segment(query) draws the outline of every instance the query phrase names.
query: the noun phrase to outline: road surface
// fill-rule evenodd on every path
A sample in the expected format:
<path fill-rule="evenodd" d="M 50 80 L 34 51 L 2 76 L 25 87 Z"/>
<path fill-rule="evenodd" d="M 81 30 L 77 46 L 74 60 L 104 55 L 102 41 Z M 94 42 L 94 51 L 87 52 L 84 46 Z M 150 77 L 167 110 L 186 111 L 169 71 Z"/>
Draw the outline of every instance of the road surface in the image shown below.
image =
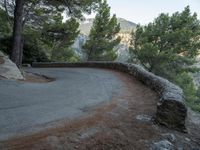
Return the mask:
<path fill-rule="evenodd" d="M 31 69 L 26 69 L 27 71 L 42 74 L 56 79 L 55 81 L 46 83 L 31 83 L 16 81 L 0 80 L 0 140 L 4 140 L 14 136 L 20 135 L 24 133 L 35 132 L 40 130 L 46 127 L 52 126 L 56 122 L 63 119 L 72 119 L 79 116 L 87 114 L 87 109 L 98 104 L 108 101 L 112 100 L 113 96 L 120 95 L 120 92 L 123 92 L 122 84 L 115 74 L 110 71 L 101 69 L 79 68 L 29 68 Z"/>
<path fill-rule="evenodd" d="M 58 68 L 34 69 L 30 68 L 25 70 L 32 72 L 43 74 L 56 79 L 55 81 L 46 83 L 30 83 L 17 81 L 0 80 L 0 149 L 3 150 L 42 150 L 40 149 L 53 150 L 67 149 L 74 150 L 113 149 L 140 149 L 144 150 L 148 149 L 152 149 L 159 143 L 165 141 L 171 145 L 169 149 L 199 149 L 200 138 L 199 137 L 200 133 L 199 126 L 189 122 L 188 127 L 189 133 L 185 134 L 162 127 L 158 126 L 153 123 L 153 116 L 155 116 L 157 103 L 158 99 L 157 94 L 136 79 L 124 73 L 109 70 L 86 68 Z M 169 144 L 165 147 L 162 145 L 158 146 L 157 149 L 169 148 Z"/>

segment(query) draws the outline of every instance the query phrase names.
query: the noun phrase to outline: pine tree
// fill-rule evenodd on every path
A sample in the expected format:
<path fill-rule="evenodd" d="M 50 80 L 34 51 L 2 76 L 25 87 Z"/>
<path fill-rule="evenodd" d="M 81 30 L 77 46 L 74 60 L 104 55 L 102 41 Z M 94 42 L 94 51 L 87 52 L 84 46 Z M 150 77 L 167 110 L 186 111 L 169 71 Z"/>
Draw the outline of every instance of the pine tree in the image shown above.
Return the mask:
<path fill-rule="evenodd" d="M 116 15 L 112 15 L 114 16 L 110 17 L 110 8 L 108 5 L 106 0 L 102 1 L 104 2 L 101 2 L 98 9 L 97 14 L 94 20 L 93 25 L 90 32 L 89 37 L 89 41 L 88 39 L 83 47 L 83 48 L 85 51 L 87 56 L 87 60 L 90 61 L 97 60 L 95 61 L 110 60 L 115 60 L 117 56 L 116 52 L 114 51 L 114 47 L 118 45 L 120 42 L 120 38 L 116 38 L 116 34 L 120 31 L 120 25 L 117 21 Z"/>
<path fill-rule="evenodd" d="M 197 18 L 197 13 L 191 14 L 189 7 L 186 7 L 181 13 L 177 12 L 169 16 L 169 14 L 162 14 L 156 18 L 154 22 L 147 25 L 143 27 L 139 25 L 133 35 L 132 42 L 130 49 L 130 54 L 133 59 L 139 60 L 142 65 L 147 69 L 155 73 L 166 77 L 171 75 L 167 73 L 172 71 L 173 68 L 175 73 L 179 72 L 187 66 L 193 63 L 192 59 L 197 55 L 200 48 L 200 36 L 199 38 L 200 30 L 200 22 Z"/>
<path fill-rule="evenodd" d="M 22 0 L 16 0 L 16 4 L 14 12 L 14 17 L 13 34 L 12 52 L 11 57 L 12 61 L 19 67 L 21 66 L 21 62 L 22 50 L 21 51 L 22 47 L 22 42 L 23 44 L 22 40 L 23 24 L 23 10 L 24 2 L 26 1 Z"/>
<path fill-rule="evenodd" d="M 62 0 L 64 1 L 56 0 L 26 0 L 28 1 L 22 0 L 11 0 L 7 1 L 5 0 L 1 0 L 0 3 L 0 7 L 5 9 L 6 13 L 7 11 L 7 16 L 9 16 L 14 17 L 13 30 L 13 36 L 12 53 L 11 58 L 13 62 L 14 62 L 20 67 L 22 62 L 23 44 L 23 37 L 22 32 L 23 34 L 25 24 L 29 24 L 30 25 L 35 26 L 35 22 L 38 29 L 38 24 L 41 25 L 43 24 L 40 24 L 42 20 L 46 20 L 46 15 L 47 13 L 50 17 L 56 14 L 55 13 L 55 12 L 59 11 L 66 12 L 67 17 L 80 18 L 84 15 L 81 14 L 84 13 L 90 14 L 92 10 L 96 9 L 97 4 L 101 0 Z"/>
<path fill-rule="evenodd" d="M 194 83 L 190 73 L 198 72 L 199 69 L 191 66 L 195 63 L 195 58 L 198 54 L 200 47 L 200 22 L 197 17 L 196 13 L 192 14 L 188 5 L 182 12 L 177 12 L 171 15 L 167 14 L 162 14 L 156 18 L 154 22 L 142 27 L 143 26 L 138 26 L 136 30 L 133 34 L 130 50 L 131 61 L 137 61 L 143 66 L 150 71 L 160 76 L 164 77 L 173 82 L 182 88 L 188 105 L 194 110 L 200 111 L 200 101 L 198 91 L 196 91 Z"/>
<path fill-rule="evenodd" d="M 75 52 L 70 47 L 74 42 L 79 33 L 78 27 L 79 29 L 79 24 L 75 18 L 72 18 L 68 20 L 65 22 L 63 22 L 63 18 L 60 13 L 60 16 L 55 16 L 54 21 L 50 23 L 45 24 L 43 30 L 43 36 L 42 40 L 46 42 L 51 50 L 51 60 L 56 61 L 68 61 L 72 58 L 71 57 L 75 56 Z"/>

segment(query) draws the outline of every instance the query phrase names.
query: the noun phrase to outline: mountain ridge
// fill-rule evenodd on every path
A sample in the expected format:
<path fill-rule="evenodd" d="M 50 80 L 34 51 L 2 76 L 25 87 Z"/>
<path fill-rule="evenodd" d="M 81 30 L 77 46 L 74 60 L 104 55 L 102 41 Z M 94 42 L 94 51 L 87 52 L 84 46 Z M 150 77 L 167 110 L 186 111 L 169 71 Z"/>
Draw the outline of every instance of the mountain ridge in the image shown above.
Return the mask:
<path fill-rule="evenodd" d="M 123 33 L 130 33 L 133 29 L 134 31 L 137 25 L 136 23 L 129 21 L 123 18 L 117 18 L 118 22 L 119 23 L 120 23 L 121 28 L 120 32 Z M 89 18 L 85 19 L 86 20 L 80 22 L 80 24 L 79 28 L 81 33 L 87 35 L 89 35 L 90 30 L 92 26 L 94 19 L 95 18 Z"/>

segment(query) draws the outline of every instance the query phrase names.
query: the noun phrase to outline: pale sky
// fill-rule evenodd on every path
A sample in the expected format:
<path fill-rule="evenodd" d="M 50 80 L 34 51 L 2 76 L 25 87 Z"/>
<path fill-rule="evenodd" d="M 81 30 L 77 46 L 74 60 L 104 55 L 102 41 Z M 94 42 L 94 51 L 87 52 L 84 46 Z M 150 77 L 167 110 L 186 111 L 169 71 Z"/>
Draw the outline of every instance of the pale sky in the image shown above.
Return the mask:
<path fill-rule="evenodd" d="M 143 25 L 153 21 L 161 12 L 162 14 L 162 12 L 171 14 L 177 11 L 181 11 L 188 5 L 189 5 L 192 12 L 196 12 L 198 15 L 199 20 L 200 18 L 200 0 L 107 0 L 109 5 L 111 6 L 111 11 L 112 15 L 114 13 L 119 17 L 129 20 L 133 22 L 142 24 Z M 94 17 L 94 15 L 89 16 L 92 17 Z"/>

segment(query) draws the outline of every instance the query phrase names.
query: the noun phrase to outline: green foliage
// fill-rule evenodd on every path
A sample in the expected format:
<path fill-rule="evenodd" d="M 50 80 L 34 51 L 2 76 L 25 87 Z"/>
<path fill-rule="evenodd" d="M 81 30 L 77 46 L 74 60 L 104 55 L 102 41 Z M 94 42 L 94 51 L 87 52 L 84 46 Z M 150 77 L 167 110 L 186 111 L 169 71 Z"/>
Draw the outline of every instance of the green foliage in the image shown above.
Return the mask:
<path fill-rule="evenodd" d="M 42 41 L 40 40 L 41 34 L 41 33 L 36 30 L 33 29 L 29 27 L 26 27 L 23 34 L 24 39 L 23 54 L 23 63 L 31 63 L 35 61 L 42 62 L 50 61 L 44 48 L 43 45 Z M 12 38 L 9 33 L 6 34 L 9 34 L 1 38 L 0 39 L 0 46 L 1 50 L 5 52 L 7 55 L 11 55 L 12 43 Z M 6 21 L 8 22 L 7 19 Z"/>
<path fill-rule="evenodd" d="M 40 39 L 40 32 L 33 30 L 30 28 L 26 28 L 26 30 L 24 32 L 24 39 L 23 56 L 23 63 L 41 62 L 47 62 L 51 60 L 48 57 L 47 53 L 44 48 L 43 46 L 44 44 Z"/>
<path fill-rule="evenodd" d="M 96 9 L 98 4 L 101 0 L 83 0 L 79 1 L 75 0 L 27 0 L 29 1 L 24 1 L 24 8 L 23 19 L 24 25 L 32 26 L 33 28 L 37 28 L 41 26 L 46 22 L 50 22 L 53 17 L 63 13 L 65 13 L 67 17 L 78 18 L 83 18 L 82 13 L 90 14 L 92 11 Z M 12 17 L 14 16 L 15 0 L 11 0 L 3 1 L 4 0 L 0 1 L 0 5 L 4 10 L 7 9 L 8 13 L 8 15 Z"/>
<path fill-rule="evenodd" d="M 189 7 L 186 7 L 182 13 L 176 12 L 170 16 L 167 14 L 162 14 L 155 19 L 153 23 L 149 23 L 148 25 L 143 27 L 138 25 L 136 31 L 132 33 L 132 40 L 130 50 L 131 62 L 137 61 L 150 71 L 156 74 L 164 77 L 175 83 L 181 87 L 184 91 L 187 102 L 194 110 L 200 111 L 200 98 L 197 94 L 192 78 L 189 76 L 188 72 L 197 72 L 200 70 L 190 66 L 196 62 L 194 60 L 200 48 L 200 22 L 197 18 L 197 13 L 191 14 Z"/>
<path fill-rule="evenodd" d="M 174 68 L 175 65 L 177 69 L 178 68 L 182 68 L 188 65 L 191 65 L 191 61 L 188 61 L 188 58 L 194 58 L 197 54 L 199 48 L 200 50 L 200 36 L 199 38 L 200 30 L 200 23 L 195 12 L 192 16 L 189 7 L 186 7 L 184 11 L 180 13 L 177 12 L 170 16 L 167 14 L 161 14 L 153 23 L 149 23 L 148 25 L 143 27 L 141 26 L 137 26 L 137 30 L 133 35 L 133 39 L 130 51 L 132 59 L 137 59 L 149 70 L 157 74 L 157 70 L 162 70 L 163 66 L 169 68 Z"/>
<path fill-rule="evenodd" d="M 52 22 L 49 24 L 45 24 L 42 33 L 42 39 L 48 46 L 50 50 L 50 57 L 52 61 L 66 61 L 71 62 L 72 57 L 74 62 L 75 58 L 77 58 L 78 61 L 78 57 L 74 51 L 70 47 L 74 42 L 79 33 L 78 29 L 79 25 L 79 23 L 75 20 L 77 19 L 72 18 L 68 20 L 64 23 L 61 21 L 63 20 L 62 16 L 56 16 L 58 17 L 54 18 L 54 22 Z"/>
<path fill-rule="evenodd" d="M 108 5 L 106 0 L 102 1 L 104 2 L 101 2 L 99 8 L 89 35 L 89 40 L 87 40 L 85 45 L 83 47 L 84 51 L 85 50 L 87 57 L 87 58 L 89 61 L 94 60 L 115 60 L 117 57 L 117 55 L 115 51 L 113 50 L 115 46 L 119 44 L 120 40 L 120 38 L 116 38 L 115 36 L 120 30 L 120 25 L 117 21 L 116 15 L 112 15 L 114 16 L 110 17 L 110 8 Z"/>
<path fill-rule="evenodd" d="M 5 36 L 1 38 L 0 39 L 0 47 L 1 51 L 2 51 L 8 55 L 12 54 L 11 53 L 11 37 L 9 36 Z"/>
<path fill-rule="evenodd" d="M 196 95 L 195 91 L 195 87 L 193 81 L 193 79 L 187 74 L 189 73 L 184 72 L 180 74 L 176 76 L 175 75 L 174 82 L 178 85 L 184 90 L 186 97 L 188 97 Z"/>
<path fill-rule="evenodd" d="M 64 1 L 56 0 L 44 0 L 43 2 L 47 5 L 55 6 L 55 7 L 59 8 L 63 8 L 65 11 L 67 16 L 69 16 L 77 18 L 83 18 L 82 13 L 89 14 L 94 10 L 97 8 L 98 4 L 101 0 L 78 0 L 80 1 L 74 0 L 62 0 Z"/>
<path fill-rule="evenodd" d="M 30 0 L 28 1 L 24 1 L 23 21 L 22 25 L 24 42 L 25 43 L 24 48 L 24 59 L 26 62 L 37 61 L 43 61 L 51 58 L 55 61 L 69 61 L 73 62 L 79 60 L 79 58 L 72 49 L 68 48 L 73 44 L 75 39 L 79 33 L 78 29 L 79 25 L 75 18 L 81 19 L 83 12 L 88 14 L 97 7 L 97 5 L 100 0 L 83 0 L 79 1 L 75 0 L 66 0 L 62 1 L 54 0 Z M 13 18 L 14 16 L 15 0 L 11 0 L 7 1 L 0 1 L 0 18 L 0 39 L 3 34 L 1 31 L 1 28 L 7 35 L 10 31 L 7 30 L 8 18 L 9 17 Z M 11 48 L 10 44 L 3 43 L 0 47 L 9 53 Z M 63 19 L 62 14 L 66 12 L 66 17 L 70 18 L 65 23 L 61 23 Z M 9 28 L 12 28 L 13 23 L 13 19 L 10 19 L 11 25 Z M 3 37 L 2 41 L 7 40 Z M 4 10 L 7 10 L 7 16 Z M 29 52 L 26 50 L 30 50 Z"/>
<path fill-rule="evenodd" d="M 30 43 L 30 42 L 24 44 L 23 59 L 23 63 L 29 63 L 31 64 L 33 62 L 46 62 L 50 61 L 48 57 L 43 49 L 41 49 L 41 44 L 40 46 L 39 41 L 35 40 L 37 41 L 34 41 L 34 43 Z"/>
<path fill-rule="evenodd" d="M 70 61 L 75 61 L 79 60 L 79 58 L 72 49 L 68 48 L 73 44 L 75 39 L 79 33 L 78 29 L 79 23 L 73 18 L 68 19 L 65 23 L 62 22 L 63 18 L 59 10 L 54 8 L 56 7 L 50 6 L 41 6 L 41 0 L 40 3 L 35 2 L 39 0 L 33 0 L 26 3 L 27 7 L 26 9 L 34 5 L 34 9 L 30 9 L 32 15 L 27 18 L 26 22 L 26 26 L 24 26 L 23 35 L 24 42 L 23 63 L 30 63 L 34 61 Z M 4 37 L 0 39 L 0 46 L 3 51 L 10 55 L 11 54 L 10 50 L 12 49 L 11 44 L 10 36 L 9 32 L 2 28 L 5 33 Z M 2 15 L 0 10 L 0 19 L 4 19 L 4 23 L 0 21 L 0 26 L 3 26 L 4 24 L 8 25 L 8 21 L 5 15 L 5 13 L 2 9 L 3 15 Z"/>
<path fill-rule="evenodd" d="M 199 86 L 196 92 L 197 97 L 200 99 L 200 86 Z"/>
<path fill-rule="evenodd" d="M 60 49 L 55 50 L 52 52 L 52 56 L 51 60 L 53 61 L 68 62 L 76 62 L 80 61 L 80 59 L 78 55 L 76 54 L 75 53 L 73 49 L 69 48 L 62 48 Z"/>
<path fill-rule="evenodd" d="M 43 48 L 42 50 L 42 46 L 40 42 L 36 39 L 34 39 L 30 37 L 27 36 L 25 37 L 30 39 L 26 40 L 25 41 L 24 45 L 23 58 L 23 63 L 31 63 L 35 61 L 42 62 L 44 62 L 49 61 L 49 60 L 44 50 Z M 6 37 L 1 39 L 0 40 L 1 44 L 2 42 L 1 49 L 1 50 L 7 54 L 8 55 L 10 55 L 11 51 L 10 52 L 11 48 L 11 42 L 12 38 L 10 37 Z"/>
<path fill-rule="evenodd" d="M 192 109 L 200 112 L 200 96 L 199 91 L 200 93 L 200 87 L 197 89 L 195 88 L 192 77 L 190 75 L 189 76 L 187 72 L 184 72 L 180 74 L 176 76 L 175 76 L 173 81 L 183 89 L 185 96 L 186 100 L 188 104 Z"/>
<path fill-rule="evenodd" d="M 3 37 L 7 36 L 11 33 L 11 29 L 9 24 L 7 20 L 6 14 L 4 10 L 0 8 L 0 38 L 5 38 Z"/>
<path fill-rule="evenodd" d="M 43 32 L 43 37 L 47 39 L 49 43 L 55 42 L 56 43 L 60 46 L 68 47 L 72 45 L 73 44 L 76 37 L 78 36 L 79 32 L 78 30 L 79 24 L 76 20 L 77 19 L 72 18 L 68 20 L 64 23 L 62 21 L 62 16 L 56 18 L 54 18 L 54 22 L 49 24 L 49 23 L 44 25 Z"/>

